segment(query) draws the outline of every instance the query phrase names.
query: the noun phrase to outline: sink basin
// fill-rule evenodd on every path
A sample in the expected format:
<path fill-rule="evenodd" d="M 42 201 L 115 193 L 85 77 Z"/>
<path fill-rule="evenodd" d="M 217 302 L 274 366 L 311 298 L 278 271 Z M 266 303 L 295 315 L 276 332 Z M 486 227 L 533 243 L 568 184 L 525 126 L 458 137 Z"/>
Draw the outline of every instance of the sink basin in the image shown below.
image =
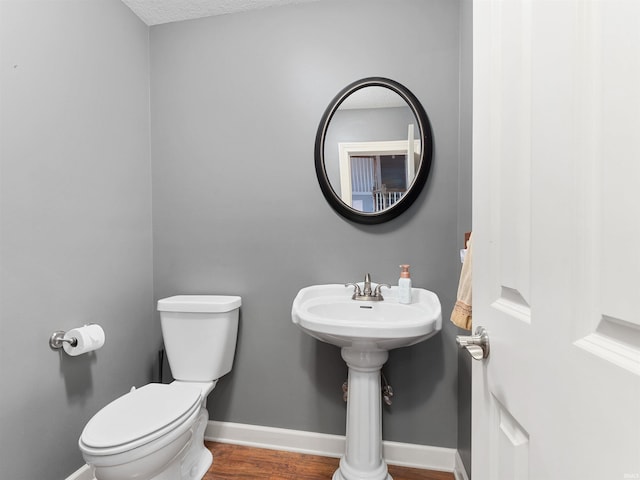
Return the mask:
<path fill-rule="evenodd" d="M 442 324 L 440 303 L 436 294 L 424 289 L 412 288 L 412 304 L 399 304 L 397 296 L 397 287 L 383 288 L 384 301 L 364 301 L 352 300 L 352 289 L 341 284 L 311 286 L 301 289 L 294 300 L 292 310 L 292 321 L 308 334 L 317 339 L 341 347 L 351 347 L 358 345 L 365 349 L 388 350 L 413 345 L 426 339 L 438 332 Z"/>

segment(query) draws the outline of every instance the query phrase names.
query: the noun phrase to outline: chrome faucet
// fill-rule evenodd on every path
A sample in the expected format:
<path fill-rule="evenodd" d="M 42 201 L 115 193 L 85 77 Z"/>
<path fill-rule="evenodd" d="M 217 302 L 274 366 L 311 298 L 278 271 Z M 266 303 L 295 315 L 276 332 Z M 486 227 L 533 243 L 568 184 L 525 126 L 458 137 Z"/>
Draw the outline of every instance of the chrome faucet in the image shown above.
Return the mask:
<path fill-rule="evenodd" d="M 380 301 L 384 300 L 384 299 L 381 293 L 381 287 L 391 288 L 390 284 L 378 284 L 372 292 L 371 285 L 371 278 L 369 272 L 365 276 L 364 284 L 364 288 L 362 291 L 357 283 L 349 283 L 345 284 L 345 287 L 352 286 L 354 287 L 354 292 L 352 298 L 353 300 L 370 301 Z"/>

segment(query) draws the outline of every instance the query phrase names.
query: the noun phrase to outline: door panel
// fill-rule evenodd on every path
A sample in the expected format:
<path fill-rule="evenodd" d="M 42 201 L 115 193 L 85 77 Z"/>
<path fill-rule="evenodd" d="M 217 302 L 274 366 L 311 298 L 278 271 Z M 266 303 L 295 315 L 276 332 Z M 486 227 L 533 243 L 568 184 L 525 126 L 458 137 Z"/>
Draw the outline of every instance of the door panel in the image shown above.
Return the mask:
<path fill-rule="evenodd" d="M 493 411 L 493 415 L 492 423 L 494 427 L 492 434 L 494 438 L 492 442 L 496 447 L 492 452 L 493 457 L 492 462 L 492 471 L 497 472 L 494 478 L 505 479 L 529 479 L 529 435 L 509 412 L 496 398 L 492 399 Z"/>
<path fill-rule="evenodd" d="M 474 5 L 474 199 L 474 325 L 487 327 L 491 344 L 490 357 L 473 365 L 473 386 L 472 469 L 474 480 L 549 479 L 609 480 L 640 477 L 640 212 L 640 2 L 633 0 L 475 0 Z"/>

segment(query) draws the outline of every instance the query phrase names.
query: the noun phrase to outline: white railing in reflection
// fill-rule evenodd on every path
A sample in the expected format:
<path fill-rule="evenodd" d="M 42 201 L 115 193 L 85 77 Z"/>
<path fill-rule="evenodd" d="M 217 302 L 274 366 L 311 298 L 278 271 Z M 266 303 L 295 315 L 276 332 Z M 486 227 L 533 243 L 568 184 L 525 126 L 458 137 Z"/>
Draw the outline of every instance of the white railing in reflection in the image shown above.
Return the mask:
<path fill-rule="evenodd" d="M 383 184 L 382 189 L 373 191 L 374 203 L 374 211 L 381 211 L 393 205 L 401 199 L 405 193 L 405 191 L 389 191 L 385 189 Z"/>

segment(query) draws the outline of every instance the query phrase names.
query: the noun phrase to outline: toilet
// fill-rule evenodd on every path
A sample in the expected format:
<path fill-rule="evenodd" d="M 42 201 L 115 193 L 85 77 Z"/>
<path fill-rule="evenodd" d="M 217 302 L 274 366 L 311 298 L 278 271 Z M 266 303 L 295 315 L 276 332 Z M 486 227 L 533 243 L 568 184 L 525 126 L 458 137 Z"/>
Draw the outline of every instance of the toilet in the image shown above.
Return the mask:
<path fill-rule="evenodd" d="M 104 407 L 89 420 L 79 439 L 79 446 L 86 463 L 93 469 L 96 480 L 201 480 L 212 464 L 212 455 L 204 445 L 204 434 L 209 417 L 206 407 L 207 396 L 214 388 L 218 379 L 231 370 L 235 353 L 241 297 L 213 295 L 181 295 L 158 300 L 158 308 L 167 358 L 174 380 L 171 384 L 152 383 L 130 391 Z"/>

